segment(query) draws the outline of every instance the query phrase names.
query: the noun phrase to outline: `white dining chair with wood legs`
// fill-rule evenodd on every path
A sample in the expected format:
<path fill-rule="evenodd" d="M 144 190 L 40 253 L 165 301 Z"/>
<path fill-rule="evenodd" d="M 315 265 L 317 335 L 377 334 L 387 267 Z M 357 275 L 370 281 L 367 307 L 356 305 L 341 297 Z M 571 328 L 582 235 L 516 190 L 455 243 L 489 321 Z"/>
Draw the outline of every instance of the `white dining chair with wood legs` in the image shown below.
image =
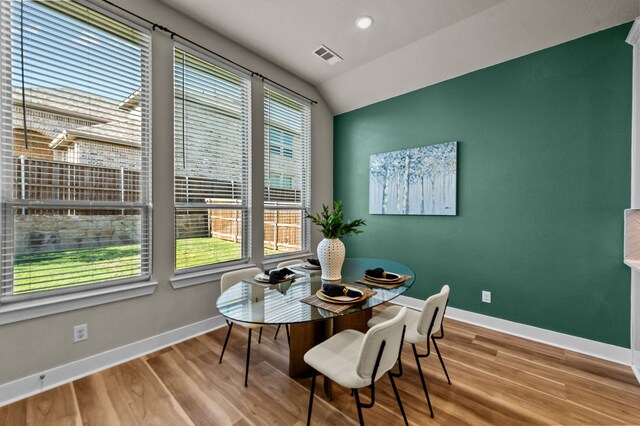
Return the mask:
<path fill-rule="evenodd" d="M 299 265 L 303 263 L 305 261 L 302 259 L 293 259 L 291 260 L 283 261 L 277 264 L 276 268 L 278 269 L 291 266 Z"/>
<path fill-rule="evenodd" d="M 451 384 L 451 382 L 441 354 L 436 341 L 442 339 L 444 335 L 443 319 L 446 311 L 450 290 L 449 285 L 444 285 L 440 292 L 428 297 L 421 312 L 413 309 L 408 309 L 405 322 L 406 326 L 406 331 L 404 336 L 404 340 L 412 345 L 413 352 L 431 417 L 435 417 L 433 411 L 429 396 L 427 387 L 420 363 L 420 358 L 425 358 L 429 356 L 431 352 L 431 343 L 433 344 L 449 384 Z M 395 316 L 397 312 L 405 308 L 398 306 L 391 306 L 378 315 L 371 318 L 368 322 L 369 327 L 373 327 Z M 426 341 L 427 345 L 427 349 L 425 354 L 419 354 L 415 344 Z"/>
<path fill-rule="evenodd" d="M 234 323 L 242 327 L 247 328 L 248 332 L 248 337 L 245 374 L 244 386 L 248 387 L 248 377 L 250 357 L 250 351 L 252 335 L 252 329 L 260 328 L 258 344 L 261 340 L 262 330 L 262 325 L 258 324 L 226 320 L 228 329 L 219 361 L 221 364 Z M 221 294 L 235 284 L 241 281 L 252 277 L 262 272 L 260 268 L 254 267 L 228 272 L 223 274 L 220 279 Z"/>
<path fill-rule="evenodd" d="M 380 323 L 368 330 L 367 334 L 354 330 L 344 330 L 312 348 L 304 356 L 304 361 L 315 370 L 312 379 L 308 411 L 307 425 L 310 426 L 317 373 L 322 374 L 339 385 L 352 389 L 355 399 L 360 424 L 364 426 L 362 408 L 372 408 L 375 403 L 375 382 L 387 373 L 388 375 L 405 424 L 408 425 L 407 419 L 394 378 L 402 375 L 390 372 L 393 367 L 399 359 L 404 330 L 404 322 L 408 308 L 401 308 L 388 320 Z M 370 387 L 371 395 L 369 403 L 362 403 L 360 399 L 359 388 Z"/>

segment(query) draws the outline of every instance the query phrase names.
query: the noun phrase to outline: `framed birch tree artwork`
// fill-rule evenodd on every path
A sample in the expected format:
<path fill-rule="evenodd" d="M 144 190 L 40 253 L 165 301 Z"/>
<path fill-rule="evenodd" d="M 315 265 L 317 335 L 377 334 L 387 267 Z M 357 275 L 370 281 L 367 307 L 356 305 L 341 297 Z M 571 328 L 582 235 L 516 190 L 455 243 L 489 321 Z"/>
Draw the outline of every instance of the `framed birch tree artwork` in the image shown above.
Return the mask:
<path fill-rule="evenodd" d="M 369 214 L 418 215 L 456 215 L 457 159 L 457 142 L 450 142 L 403 150 L 370 155 Z"/>

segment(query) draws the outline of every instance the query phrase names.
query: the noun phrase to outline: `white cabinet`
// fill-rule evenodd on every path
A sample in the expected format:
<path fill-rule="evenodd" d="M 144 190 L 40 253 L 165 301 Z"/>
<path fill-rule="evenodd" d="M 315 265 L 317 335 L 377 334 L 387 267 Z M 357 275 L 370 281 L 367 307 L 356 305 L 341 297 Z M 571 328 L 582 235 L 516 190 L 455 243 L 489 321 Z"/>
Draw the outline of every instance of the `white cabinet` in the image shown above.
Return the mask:
<path fill-rule="evenodd" d="M 631 335 L 632 367 L 639 381 L 640 381 L 640 209 L 626 209 L 625 214 L 624 253 L 624 263 L 631 267 L 632 271 L 631 282 Z"/>
<path fill-rule="evenodd" d="M 631 335 L 632 367 L 636 376 L 640 382 L 640 18 L 636 18 L 627 38 L 626 41 L 633 46 L 632 107 L 631 176 L 631 209 L 625 210 L 625 237 L 624 262 L 632 268 L 631 281 Z"/>

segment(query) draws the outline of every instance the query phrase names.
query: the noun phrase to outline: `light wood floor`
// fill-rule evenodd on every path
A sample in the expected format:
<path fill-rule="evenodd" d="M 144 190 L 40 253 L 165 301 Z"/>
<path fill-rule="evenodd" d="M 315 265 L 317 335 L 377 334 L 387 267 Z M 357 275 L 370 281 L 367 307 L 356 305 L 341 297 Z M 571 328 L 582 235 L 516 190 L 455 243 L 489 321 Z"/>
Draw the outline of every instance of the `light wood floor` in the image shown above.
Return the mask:
<path fill-rule="evenodd" d="M 0 409 L 0 425 L 183 425 L 260 425 L 273 424 L 284 425 L 305 424 L 310 379 L 294 380 L 287 376 L 288 349 L 284 332 L 273 341 L 274 327 L 266 328 L 260 346 L 254 338 L 248 389 L 242 386 L 247 332 L 235 326 L 223 363 L 217 364 L 226 329 L 220 329 L 135 360 L 59 387 Z M 435 414 L 434 420 L 429 417 L 410 346 L 406 344 L 403 355 L 405 375 L 397 381 L 410 424 L 417 425 L 607 424 L 640 424 L 640 388 L 630 368 L 455 321 L 445 320 L 445 336 L 440 345 L 453 385 L 448 385 L 435 354 L 423 362 Z M 316 425 L 345 425 L 358 423 L 355 405 L 348 391 L 336 386 L 333 401 L 327 401 L 321 386 L 317 386 L 312 422 Z M 398 425 L 403 424 L 387 377 L 376 386 L 377 404 L 363 413 L 367 425 Z"/>

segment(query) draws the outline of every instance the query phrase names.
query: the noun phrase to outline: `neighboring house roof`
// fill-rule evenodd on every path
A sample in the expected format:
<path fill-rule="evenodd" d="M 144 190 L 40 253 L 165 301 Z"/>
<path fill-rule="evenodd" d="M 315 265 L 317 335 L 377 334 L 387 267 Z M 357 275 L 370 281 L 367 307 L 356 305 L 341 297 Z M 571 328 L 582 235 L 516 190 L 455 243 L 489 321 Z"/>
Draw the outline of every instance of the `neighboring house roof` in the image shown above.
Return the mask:
<path fill-rule="evenodd" d="M 137 92 L 121 102 L 80 91 L 66 88 L 26 88 L 25 93 L 26 108 L 35 111 L 40 111 L 46 114 L 32 113 L 28 115 L 28 128 L 40 131 L 52 138 L 51 147 L 66 146 L 73 143 L 73 140 L 78 138 L 130 146 L 140 146 L 140 120 L 139 93 Z M 20 87 L 15 87 L 13 95 L 13 107 L 22 108 L 22 93 Z M 21 118 L 17 117 L 13 119 L 14 128 L 22 128 L 23 124 Z"/>
<path fill-rule="evenodd" d="M 71 139 L 78 138 L 102 141 L 116 144 L 140 147 L 140 137 L 141 133 L 140 124 L 141 120 L 139 108 L 128 113 L 122 121 L 117 122 L 115 121 L 88 126 L 83 126 L 69 131 L 69 136 Z"/>

